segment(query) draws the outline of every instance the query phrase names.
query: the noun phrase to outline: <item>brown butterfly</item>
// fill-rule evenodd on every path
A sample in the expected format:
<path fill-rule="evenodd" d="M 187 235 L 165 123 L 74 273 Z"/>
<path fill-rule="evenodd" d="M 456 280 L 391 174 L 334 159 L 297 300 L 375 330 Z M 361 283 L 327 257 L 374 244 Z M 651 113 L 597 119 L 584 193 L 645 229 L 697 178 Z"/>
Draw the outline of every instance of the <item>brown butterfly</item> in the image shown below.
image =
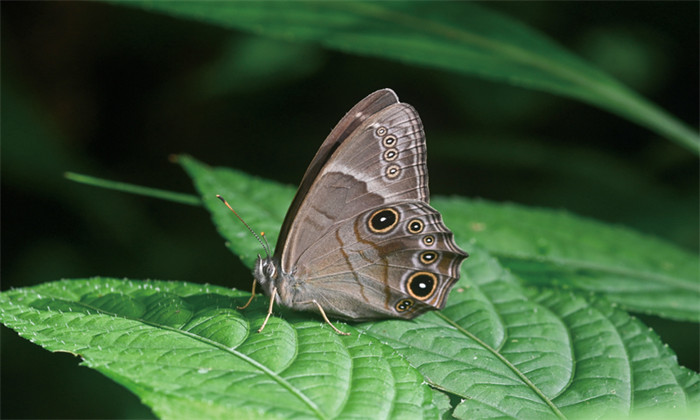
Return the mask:
<path fill-rule="evenodd" d="M 397 95 L 389 88 L 371 94 L 357 104 L 343 117 L 323 143 L 308 168 L 283 223 L 274 255 L 258 258 L 254 272 L 255 279 L 271 298 L 268 315 L 259 331 L 263 329 L 271 313 L 273 302 L 298 310 L 319 312 L 337 333 L 344 334 L 333 326 L 326 316 L 358 321 L 382 318 L 412 318 L 429 310 L 442 309 L 450 290 L 459 278 L 461 262 L 469 256 L 456 245 L 452 232 L 443 224 L 441 214 L 428 204 L 429 199 L 425 136 L 420 118 L 412 106 L 399 102 Z"/>

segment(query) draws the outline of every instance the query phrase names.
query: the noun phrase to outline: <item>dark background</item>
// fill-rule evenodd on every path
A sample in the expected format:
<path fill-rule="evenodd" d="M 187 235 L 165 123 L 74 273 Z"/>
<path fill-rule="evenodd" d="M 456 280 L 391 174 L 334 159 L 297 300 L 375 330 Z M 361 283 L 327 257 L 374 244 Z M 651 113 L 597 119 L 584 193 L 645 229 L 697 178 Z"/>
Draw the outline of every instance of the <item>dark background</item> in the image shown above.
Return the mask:
<path fill-rule="evenodd" d="M 230 278 L 249 278 L 248 269 L 226 250 L 203 209 L 76 184 L 62 178 L 65 170 L 180 192 L 195 193 L 185 173 L 167 160 L 168 154 L 185 152 L 211 165 L 229 166 L 289 184 L 296 184 L 324 137 L 351 106 L 375 89 L 390 87 L 420 111 L 428 139 L 431 192 L 558 208 L 662 237 L 692 252 L 698 252 L 698 159 L 687 150 L 627 121 L 581 103 L 548 94 L 427 68 L 326 50 L 312 44 L 283 42 L 121 6 L 86 3 L 2 2 L 2 70 L 2 290 L 65 278 L 81 278 L 95 275 L 203 282 L 249 288 L 249 284 L 232 285 Z M 698 127 L 698 2 L 589 2 L 495 3 L 484 5 L 531 25 L 612 75 L 691 126 Z M 77 357 L 49 353 L 2 327 L 1 418 L 116 418 L 153 416 L 131 393 L 94 371 L 77 367 Z M 698 371 L 698 325 L 643 317 L 679 355 L 681 363 Z"/>

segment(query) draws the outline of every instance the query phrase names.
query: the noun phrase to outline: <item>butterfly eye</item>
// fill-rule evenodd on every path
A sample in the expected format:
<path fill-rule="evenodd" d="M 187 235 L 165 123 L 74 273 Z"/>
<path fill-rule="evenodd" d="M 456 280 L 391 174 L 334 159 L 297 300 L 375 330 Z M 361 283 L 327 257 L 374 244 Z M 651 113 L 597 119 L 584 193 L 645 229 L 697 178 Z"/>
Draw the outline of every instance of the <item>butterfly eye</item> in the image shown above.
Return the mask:
<path fill-rule="evenodd" d="M 408 310 L 413 306 L 415 302 L 413 300 L 409 299 L 404 299 L 400 301 L 395 305 L 395 309 L 399 312 L 404 312 Z"/>
<path fill-rule="evenodd" d="M 423 231 L 424 227 L 424 226 L 423 222 L 419 219 L 413 219 L 408 223 L 408 228 L 409 232 L 413 234 L 417 234 Z"/>
<path fill-rule="evenodd" d="M 376 211 L 370 216 L 368 226 L 371 231 L 375 233 L 384 233 L 389 231 L 394 228 L 397 224 L 399 220 L 399 215 L 397 211 L 392 208 L 385 208 Z"/>
<path fill-rule="evenodd" d="M 270 279 L 275 279 L 277 275 L 275 265 L 270 263 L 271 264 L 266 264 L 264 267 L 264 271 L 267 278 Z"/>
<path fill-rule="evenodd" d="M 420 258 L 421 263 L 425 264 L 426 265 L 433 263 L 437 258 L 437 253 L 433 251 L 426 251 L 421 253 L 419 258 Z"/>
<path fill-rule="evenodd" d="M 407 281 L 407 289 L 409 294 L 413 297 L 419 300 L 426 300 L 433 294 L 437 286 L 437 278 L 435 274 L 423 271 L 421 272 L 416 272 L 409 277 Z"/>

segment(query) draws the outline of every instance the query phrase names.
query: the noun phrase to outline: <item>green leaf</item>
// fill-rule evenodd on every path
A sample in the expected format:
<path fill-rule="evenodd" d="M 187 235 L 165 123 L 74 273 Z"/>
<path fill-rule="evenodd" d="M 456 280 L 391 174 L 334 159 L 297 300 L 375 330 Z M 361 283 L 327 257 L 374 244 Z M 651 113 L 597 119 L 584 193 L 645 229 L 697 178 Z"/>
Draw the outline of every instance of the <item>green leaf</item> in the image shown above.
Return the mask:
<path fill-rule="evenodd" d="M 390 348 L 348 326 L 340 326 L 353 334 L 347 337 L 338 335 L 320 322 L 297 318 L 291 323 L 274 317 L 262 334 L 251 332 L 261 324 L 267 306 L 262 298 L 244 313 L 234 308 L 246 300 L 245 294 L 224 288 L 175 282 L 116 280 L 109 277 L 52 282 L 29 288 L 11 290 L 0 294 L 0 320 L 22 336 L 51 351 L 69 352 L 81 356 L 85 365 L 98 370 L 133 391 L 162 418 L 182 419 L 279 418 L 436 418 L 437 410 L 431 401 L 433 393 L 423 382 L 423 378 Z"/>
<path fill-rule="evenodd" d="M 649 334 L 649 329 L 638 320 L 628 315 L 605 300 L 597 299 L 592 302 L 593 308 L 600 313 L 612 323 L 627 347 L 635 350 L 629 352 L 633 379 L 635 383 L 633 397 L 636 412 L 663 407 L 679 407 L 688 406 L 692 403 L 697 403 L 700 396 L 700 378 L 694 371 L 678 366 L 675 354 L 659 340 L 655 334 Z M 545 293 L 535 298 L 540 301 L 557 299 L 550 293 Z"/>
<path fill-rule="evenodd" d="M 439 8 L 429 2 L 232 2 L 227 3 L 134 1 L 116 3 L 141 6 L 145 9 L 292 41 L 310 41 L 338 50 L 374 56 L 471 75 L 531 88 L 577 99 L 628 119 L 672 140 L 696 153 L 700 152 L 698 133 L 611 77 L 574 55 L 536 31 L 511 18 L 505 17 L 473 3 L 441 3 Z"/>
<path fill-rule="evenodd" d="M 540 286 L 558 286 L 594 292 L 633 311 L 648 313 L 680 320 L 700 321 L 698 306 L 700 299 L 700 261 L 697 257 L 671 244 L 620 226 L 610 226 L 561 211 L 528 208 L 513 204 L 498 204 L 480 200 L 453 199 L 449 200 L 435 200 L 434 204 L 449 218 L 449 226 L 458 235 L 486 249 L 504 265 L 528 283 Z"/>

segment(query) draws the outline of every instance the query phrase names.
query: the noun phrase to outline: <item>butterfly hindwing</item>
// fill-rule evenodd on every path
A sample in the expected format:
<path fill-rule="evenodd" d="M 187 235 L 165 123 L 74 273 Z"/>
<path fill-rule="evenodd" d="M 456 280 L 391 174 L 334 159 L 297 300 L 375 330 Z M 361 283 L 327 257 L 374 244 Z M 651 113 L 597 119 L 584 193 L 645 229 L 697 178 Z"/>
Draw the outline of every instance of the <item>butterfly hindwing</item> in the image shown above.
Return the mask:
<path fill-rule="evenodd" d="M 426 203 L 415 200 L 386 204 L 368 209 L 354 217 L 339 221 L 329 228 L 320 239 L 300 256 L 300 263 L 295 268 L 293 284 L 296 301 L 300 303 L 314 299 L 320 302 L 326 311 L 338 317 L 354 319 L 367 319 L 387 317 L 412 318 L 429 309 L 441 309 L 444 305 L 448 292 L 459 276 L 460 263 L 466 256 L 455 244 L 452 233 L 446 228 L 439 213 Z"/>

